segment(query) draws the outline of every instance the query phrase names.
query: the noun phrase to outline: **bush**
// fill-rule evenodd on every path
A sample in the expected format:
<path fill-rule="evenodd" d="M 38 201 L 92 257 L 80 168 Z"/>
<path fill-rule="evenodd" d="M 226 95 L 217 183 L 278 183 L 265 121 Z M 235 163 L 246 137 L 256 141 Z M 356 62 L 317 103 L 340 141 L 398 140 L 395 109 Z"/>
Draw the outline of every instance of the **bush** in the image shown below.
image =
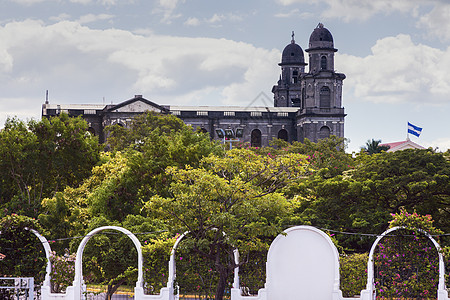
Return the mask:
<path fill-rule="evenodd" d="M 367 280 L 367 271 L 368 253 L 359 254 L 358 252 L 354 254 L 340 256 L 340 284 L 342 293 L 344 297 L 352 297 L 360 294 L 361 290 L 365 289 Z"/>
<path fill-rule="evenodd" d="M 64 292 L 67 287 L 71 285 L 74 279 L 75 271 L 75 264 L 76 254 L 66 254 L 62 256 L 57 256 L 53 250 L 51 257 L 50 255 L 50 260 L 52 264 L 51 277 L 51 288 L 53 293 L 59 293 Z"/>
<path fill-rule="evenodd" d="M 422 229 L 428 233 L 434 235 L 442 234 L 442 232 L 433 227 L 431 216 L 422 216 L 415 213 L 411 214 L 402 208 L 399 213 L 392 215 L 393 219 L 390 223 L 391 228 L 398 226 L 404 228 L 395 231 L 391 234 L 383 238 L 377 246 L 374 256 L 375 268 L 375 284 L 377 291 L 377 295 L 383 298 L 401 297 L 408 298 L 418 298 L 422 299 L 433 298 L 438 288 L 439 264 L 437 250 L 429 238 L 418 228 Z"/>
<path fill-rule="evenodd" d="M 0 247 L 2 254 L 6 255 L 5 259 L 0 260 L 0 277 L 34 277 L 36 285 L 43 282 L 45 274 L 45 268 L 47 260 L 45 255 L 45 251 L 42 244 L 34 234 L 25 228 L 35 229 L 39 232 L 43 232 L 39 224 L 35 219 L 15 214 L 13 214 L 0 219 Z"/>

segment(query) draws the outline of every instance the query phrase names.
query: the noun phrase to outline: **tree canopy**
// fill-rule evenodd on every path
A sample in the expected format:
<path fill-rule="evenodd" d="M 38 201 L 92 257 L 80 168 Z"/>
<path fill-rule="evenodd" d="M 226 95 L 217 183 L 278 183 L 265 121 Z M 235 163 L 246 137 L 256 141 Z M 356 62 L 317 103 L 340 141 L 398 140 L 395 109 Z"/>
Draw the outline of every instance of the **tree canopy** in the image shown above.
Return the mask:
<path fill-rule="evenodd" d="M 222 299 L 230 276 L 236 266 L 233 257 L 233 248 L 238 248 L 241 254 L 240 266 L 246 286 L 254 293 L 264 282 L 264 263 L 269 245 L 278 233 L 290 226 L 305 224 L 334 232 L 333 240 L 349 263 L 363 270 L 363 261 L 375 238 L 369 234 L 385 232 L 394 213 L 397 221 L 405 210 L 430 217 L 443 232 L 450 232 L 450 154 L 436 152 L 432 149 L 391 152 L 375 151 L 368 155 L 362 151 L 355 158 L 345 152 L 347 140 L 333 136 L 315 143 L 309 141 L 289 143 L 275 139 L 270 147 L 256 148 L 240 146 L 230 150 L 211 140 L 209 135 L 195 131 L 174 116 L 148 112 L 140 115 L 123 127 L 117 125 L 108 127 L 108 151 L 101 151 L 97 139 L 87 132 L 87 122 L 63 114 L 56 118 L 25 122 L 10 118 L 0 132 L 0 252 L 8 256 L 0 263 L 7 267 L 5 275 L 18 275 L 37 274 L 42 270 L 42 248 L 27 245 L 34 240 L 23 227 L 35 228 L 55 242 L 51 246 L 60 257 L 67 251 L 74 252 L 79 242 L 75 237 L 84 235 L 97 226 L 118 225 L 140 234 L 148 268 L 146 281 L 152 285 L 155 291 L 166 284 L 168 251 L 179 234 L 189 231 L 179 250 L 180 270 L 189 275 L 178 277 L 179 282 L 187 285 L 188 292 L 210 294 L 209 285 L 214 288 L 215 299 Z M 135 281 L 135 255 L 128 245 L 128 237 L 106 234 L 93 238 L 86 250 L 86 281 L 108 284 L 110 295 L 120 283 Z M 23 262 L 9 250 L 15 247 L 37 251 L 39 259 L 36 263 Z M 448 246 L 448 239 L 441 238 L 442 246 Z M 346 292 L 351 293 L 355 289 L 347 285 Z M 343 273 L 351 277 L 351 267 Z M 25 257 L 35 254 L 17 252 Z M 209 284 L 200 288 L 198 281 Z M 14 242 L 14 234 L 21 237 Z M 359 275 L 354 280 L 363 281 Z"/>
<path fill-rule="evenodd" d="M 381 153 L 382 151 L 386 151 L 389 150 L 390 147 L 387 145 L 381 145 L 382 140 L 377 140 L 371 139 L 366 142 L 365 146 L 360 149 L 370 155 L 372 154 Z"/>
<path fill-rule="evenodd" d="M 282 231 L 282 216 L 288 213 L 288 203 L 282 193 L 283 188 L 304 176 L 307 163 L 306 157 L 298 154 L 287 154 L 274 156 L 268 155 L 260 155 L 250 150 L 240 149 L 234 149 L 227 152 L 226 157 L 219 157 L 211 155 L 202 159 L 199 169 L 192 168 L 182 169 L 171 167 L 166 170 L 173 178 L 170 190 L 171 197 L 153 196 L 146 205 L 148 212 L 152 215 L 166 220 L 171 229 L 176 232 L 188 231 L 190 240 L 187 242 L 192 250 L 214 263 L 216 270 L 220 276 L 215 295 L 216 299 L 222 299 L 228 277 L 236 267 L 233 256 L 234 246 L 244 253 L 254 250 L 267 249 L 268 245 L 262 237 L 268 236 L 273 237 Z"/>
<path fill-rule="evenodd" d="M 92 168 L 99 160 L 99 147 L 97 138 L 87 133 L 87 122 L 80 118 L 71 118 L 62 113 L 59 117 L 37 121 L 32 120 L 26 123 L 15 118 L 6 120 L 4 129 L 0 131 L 0 205 L 9 211 L 20 213 L 35 217 L 39 214 L 41 201 L 44 197 L 49 197 L 67 187 L 76 187 L 89 176 Z"/>

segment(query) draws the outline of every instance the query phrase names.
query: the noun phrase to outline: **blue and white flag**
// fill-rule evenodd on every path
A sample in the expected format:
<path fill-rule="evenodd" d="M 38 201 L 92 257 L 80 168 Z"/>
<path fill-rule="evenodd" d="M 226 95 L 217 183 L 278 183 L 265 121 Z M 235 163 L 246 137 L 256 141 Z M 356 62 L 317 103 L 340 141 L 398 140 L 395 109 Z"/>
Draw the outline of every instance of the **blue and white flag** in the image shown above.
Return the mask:
<path fill-rule="evenodd" d="M 408 123 L 408 133 L 412 134 L 418 137 L 420 136 L 422 129 L 421 127 L 418 127 L 414 125 L 409 122 Z"/>

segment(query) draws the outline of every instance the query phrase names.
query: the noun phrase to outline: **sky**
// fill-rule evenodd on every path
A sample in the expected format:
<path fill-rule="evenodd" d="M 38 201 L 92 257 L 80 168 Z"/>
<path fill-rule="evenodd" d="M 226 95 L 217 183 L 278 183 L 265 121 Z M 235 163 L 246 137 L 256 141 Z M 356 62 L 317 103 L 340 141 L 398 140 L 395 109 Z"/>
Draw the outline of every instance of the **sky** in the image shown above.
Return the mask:
<path fill-rule="evenodd" d="M 23 120 L 40 119 L 42 106 L 48 93 L 49 102 L 55 104 L 116 104 L 139 95 L 160 105 L 206 105 L 273 106 L 271 88 L 277 83 L 280 73 L 281 52 L 291 39 L 291 32 L 295 31 L 295 41 L 304 49 L 308 48 L 309 36 L 320 21 L 332 33 L 337 51 L 335 58 L 335 70 L 346 75 L 343 88 L 343 104 L 347 116 L 345 120 L 345 136 L 349 141 L 347 152 L 357 151 L 371 138 L 387 143 L 405 140 L 407 136 L 407 121 L 424 129 L 420 137 L 410 136 L 411 141 L 443 152 L 450 148 L 450 75 L 450 1 L 446 0 L 219 0 L 0 0 L 0 128 L 8 117 L 16 116 Z"/>

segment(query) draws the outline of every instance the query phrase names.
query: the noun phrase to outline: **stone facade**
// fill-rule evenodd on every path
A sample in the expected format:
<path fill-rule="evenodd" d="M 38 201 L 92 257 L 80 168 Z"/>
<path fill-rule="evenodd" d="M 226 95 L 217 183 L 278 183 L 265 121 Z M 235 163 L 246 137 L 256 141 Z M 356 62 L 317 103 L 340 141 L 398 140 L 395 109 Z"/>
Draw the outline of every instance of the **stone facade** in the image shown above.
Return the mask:
<path fill-rule="evenodd" d="M 334 54 L 337 50 L 334 46 L 332 34 L 320 23 L 311 34 L 309 42 L 309 48 L 305 50 L 309 55 L 309 72 L 305 71 L 306 64 L 304 58 L 304 53 L 301 47 L 295 43 L 293 32 L 291 41 L 283 50 L 280 66 L 281 74 L 277 84 L 272 89 L 274 96 L 274 107 L 202 106 L 185 106 L 159 105 L 138 95 L 117 105 L 57 105 L 46 102 L 42 109 L 42 117 L 48 117 L 55 116 L 64 111 L 72 116 L 82 115 L 90 125 L 90 131 L 99 137 L 100 142 L 105 142 L 106 138 L 103 132 L 105 126 L 115 124 L 126 126 L 134 116 L 147 110 L 163 113 L 170 113 L 180 118 L 195 129 L 199 129 L 210 134 L 211 138 L 228 142 L 238 141 L 258 147 L 263 146 L 268 146 L 272 139 L 279 138 L 289 142 L 296 141 L 302 141 L 306 138 L 314 142 L 332 135 L 344 138 L 344 122 L 345 114 L 342 105 L 342 85 L 345 75 L 334 71 Z"/>
<path fill-rule="evenodd" d="M 280 65 L 281 69 L 281 76 L 277 84 L 273 88 L 275 107 L 297 107 L 296 125 L 297 133 L 296 140 L 302 141 L 306 138 L 317 143 L 319 139 L 333 135 L 344 138 L 344 120 L 345 114 L 342 105 L 342 85 L 345 75 L 334 71 L 334 54 L 337 50 L 334 46 L 332 34 L 320 23 L 314 30 L 309 39 L 309 48 L 305 50 L 309 55 L 309 71 L 305 73 L 305 66 L 303 50 L 295 42 L 293 33 L 291 43 L 285 47 Z"/>

